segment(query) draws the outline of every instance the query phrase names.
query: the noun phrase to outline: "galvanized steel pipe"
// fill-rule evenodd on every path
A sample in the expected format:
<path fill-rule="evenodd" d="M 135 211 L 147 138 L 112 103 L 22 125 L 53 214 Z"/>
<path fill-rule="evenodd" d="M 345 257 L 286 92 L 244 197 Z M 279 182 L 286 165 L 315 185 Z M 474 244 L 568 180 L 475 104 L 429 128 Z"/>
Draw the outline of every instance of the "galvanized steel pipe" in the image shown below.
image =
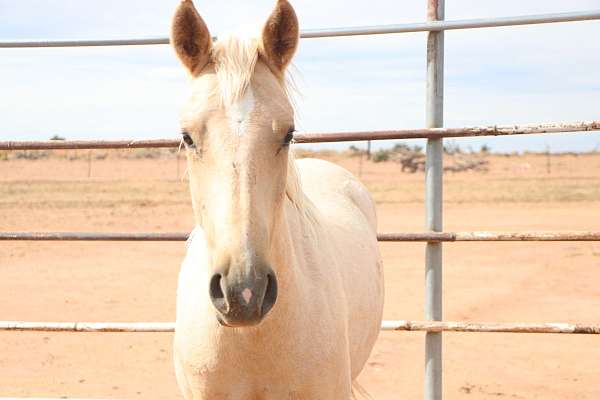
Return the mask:
<path fill-rule="evenodd" d="M 426 128 L 441 128 L 443 124 L 444 100 L 444 31 L 429 31 L 427 39 Z M 441 232 L 443 217 L 442 213 L 443 199 L 443 138 L 428 138 L 426 148 L 425 185 L 426 230 L 434 232 Z M 425 319 L 432 321 L 442 321 L 442 242 L 427 242 L 425 253 Z M 427 332 L 425 336 L 425 369 L 424 396 L 425 400 L 442 400 L 442 332 Z M 444 19 L 444 0 L 427 0 L 427 21 L 438 21 Z"/>
<path fill-rule="evenodd" d="M 468 322 L 426 321 L 384 320 L 381 325 L 381 330 L 388 331 L 405 331 L 432 332 L 436 333 L 445 331 L 456 332 L 514 333 L 582 334 L 600 334 L 600 325 L 557 323 L 490 323 Z M 69 332 L 80 333 L 84 332 L 105 333 L 163 333 L 174 332 L 175 323 L 171 322 L 39 322 L 17 321 L 0 321 L 0 331 L 39 332 Z"/>
<path fill-rule="evenodd" d="M 374 35 L 419 32 L 436 32 L 446 30 L 452 30 L 482 28 L 555 23 L 594 20 L 600 19 L 600 10 L 591 10 L 587 11 L 505 17 L 472 19 L 448 21 L 429 21 L 422 23 L 394 24 L 369 26 L 347 27 L 305 30 L 301 32 L 301 38 L 317 38 Z M 152 38 L 126 39 L 74 40 L 66 40 L 0 41 L 0 48 L 41 48 L 74 47 L 125 46 L 135 45 L 139 46 L 148 45 L 165 45 L 170 43 L 170 39 L 166 37 L 156 37 Z"/>
<path fill-rule="evenodd" d="M 378 233 L 378 240 L 382 242 L 535 242 L 542 241 L 546 242 L 553 241 L 600 241 L 600 232 L 584 231 L 541 231 L 507 232 L 476 231 L 478 232 L 413 232 L 391 233 Z M 96 232 L 0 232 L 0 241 L 129 241 L 133 242 L 152 241 L 162 242 L 169 241 L 187 241 L 189 234 L 184 232 L 168 232 L 162 233 L 150 232 L 140 233 Z"/>

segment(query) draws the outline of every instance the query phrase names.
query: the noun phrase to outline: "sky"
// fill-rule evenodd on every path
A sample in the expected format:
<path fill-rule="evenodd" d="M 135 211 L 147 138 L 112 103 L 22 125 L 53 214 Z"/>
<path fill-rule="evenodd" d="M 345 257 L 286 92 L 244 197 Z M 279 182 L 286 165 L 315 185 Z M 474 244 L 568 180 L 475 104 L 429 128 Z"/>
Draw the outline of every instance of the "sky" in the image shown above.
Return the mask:
<path fill-rule="evenodd" d="M 187 75 L 169 46 L 148 46 L 60 49 L 0 49 L 0 140 L 43 140 L 57 134 L 70 139 L 177 138 L 180 132 L 178 122 L 180 110 L 189 93 Z M 446 32 L 445 87 L 445 127 L 592 120 L 600 117 L 600 20 L 544 25 L 452 31 Z M 302 39 L 291 71 L 298 88 L 296 129 L 300 131 L 313 132 L 416 128 L 425 126 L 425 32 L 348 38 Z M 19 0 L 0 0 L 0 40 L 145 38 L 169 35 L 170 18 L 179 0 Z M 418 22 L 425 21 L 426 0 L 292 0 L 303 29 Z M 446 0 L 446 16 L 448 20 L 591 10 L 600 8 L 600 0 Z M 600 150 L 600 133 L 533 135 L 516 137 L 455 139 L 452 143 L 477 150 L 484 144 L 497 152 L 528 151 L 583 151 Z M 269 14 L 275 0 L 196 0 L 196 5 L 214 35 L 244 26 L 260 26 Z M 346 148 L 349 144 L 310 145 L 311 148 Z M 392 142 L 378 142 L 375 147 L 390 146 Z M 423 144 L 413 140 L 409 144 Z"/>

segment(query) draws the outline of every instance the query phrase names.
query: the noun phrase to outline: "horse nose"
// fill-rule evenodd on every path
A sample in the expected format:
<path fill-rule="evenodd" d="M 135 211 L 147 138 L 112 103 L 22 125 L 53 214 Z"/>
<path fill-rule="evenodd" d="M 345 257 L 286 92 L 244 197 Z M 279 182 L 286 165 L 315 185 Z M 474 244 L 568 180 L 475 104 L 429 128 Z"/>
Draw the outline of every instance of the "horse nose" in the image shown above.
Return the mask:
<path fill-rule="evenodd" d="M 233 327 L 251 326 L 260 323 L 273 307 L 277 298 L 277 280 L 273 271 L 269 267 L 263 274 L 254 270 L 246 274 L 237 274 L 230 268 L 228 274 L 216 273 L 211 277 L 209 292 L 212 303 L 217 312 L 217 318 L 222 325 Z"/>

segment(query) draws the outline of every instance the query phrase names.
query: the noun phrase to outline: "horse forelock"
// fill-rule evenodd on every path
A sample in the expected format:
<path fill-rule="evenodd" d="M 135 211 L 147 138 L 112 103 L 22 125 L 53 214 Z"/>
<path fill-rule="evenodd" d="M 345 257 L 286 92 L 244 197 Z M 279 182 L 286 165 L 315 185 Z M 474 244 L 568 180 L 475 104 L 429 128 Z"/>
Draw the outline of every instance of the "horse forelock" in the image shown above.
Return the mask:
<path fill-rule="evenodd" d="M 261 40 L 255 34 L 239 33 L 224 33 L 213 45 L 211 56 L 214 66 L 219 84 L 220 96 L 220 100 L 224 106 L 230 105 L 241 99 L 250 85 L 251 80 L 257 63 L 261 57 Z M 284 76 L 276 75 L 280 84 L 280 86 L 288 100 L 293 105 L 294 103 L 291 94 L 294 88 L 293 81 L 287 72 Z"/>
<path fill-rule="evenodd" d="M 250 85 L 251 80 L 259 57 L 259 40 L 250 36 L 244 36 L 227 34 L 220 37 L 212 49 L 212 58 L 219 86 L 219 97 L 223 106 L 230 106 L 241 99 Z"/>

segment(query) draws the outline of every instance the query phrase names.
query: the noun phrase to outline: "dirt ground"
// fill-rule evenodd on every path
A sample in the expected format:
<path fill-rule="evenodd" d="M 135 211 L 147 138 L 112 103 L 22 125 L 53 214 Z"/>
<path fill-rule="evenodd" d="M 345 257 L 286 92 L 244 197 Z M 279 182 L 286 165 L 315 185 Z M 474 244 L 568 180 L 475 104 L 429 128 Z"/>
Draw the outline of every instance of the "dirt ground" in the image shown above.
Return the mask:
<path fill-rule="evenodd" d="M 42 321 L 170 321 L 174 320 L 176 279 L 184 251 L 184 243 L 106 243 L 0 242 L 0 320 Z M 186 181 L 181 179 L 184 167 L 173 158 L 101 158 L 94 155 L 89 179 L 86 157 L 0 161 L 0 231 L 189 231 L 193 225 Z M 502 322 L 574 322 L 600 324 L 600 243 L 453 243 L 444 246 L 444 316 L 446 320 Z M 85 334 L 0 332 L 0 397 L 76 397 L 130 399 L 180 399 L 171 362 L 171 334 Z M 445 181 L 445 231 L 493 230 L 600 230 L 600 154 L 553 156 L 549 173 L 544 155 L 528 155 L 516 157 L 490 156 L 491 170 L 486 173 L 447 174 Z M 568 335 L 446 333 L 444 337 L 444 399 L 600 399 L 600 336 Z M 359 381 L 378 400 L 423 398 L 424 333 L 383 332 Z M 394 163 L 359 163 L 358 159 L 335 156 L 335 160 L 360 176 L 377 199 L 381 232 L 424 230 L 423 173 L 402 174 Z M 386 276 L 385 318 L 423 320 L 424 244 L 381 244 Z"/>

